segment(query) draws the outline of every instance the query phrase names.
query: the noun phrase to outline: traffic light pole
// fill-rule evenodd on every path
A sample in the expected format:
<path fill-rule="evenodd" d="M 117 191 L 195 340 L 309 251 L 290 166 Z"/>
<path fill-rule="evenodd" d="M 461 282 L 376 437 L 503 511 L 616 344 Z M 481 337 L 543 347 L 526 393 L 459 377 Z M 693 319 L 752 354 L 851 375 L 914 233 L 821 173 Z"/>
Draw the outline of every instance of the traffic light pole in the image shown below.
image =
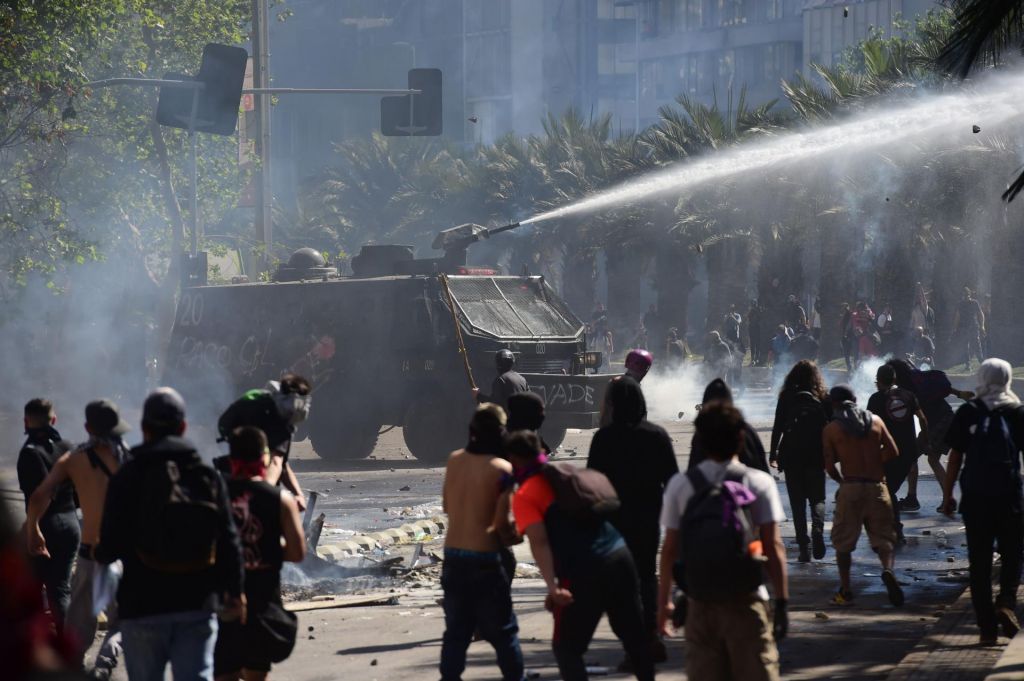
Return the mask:
<path fill-rule="evenodd" d="M 195 88 L 192 95 L 192 103 L 189 124 L 188 134 L 190 145 L 190 174 L 191 196 L 191 223 L 190 227 L 191 245 L 190 253 L 193 259 L 197 257 L 198 251 L 198 228 L 199 224 L 198 215 L 198 189 L 197 152 L 197 138 L 195 127 L 198 112 L 199 90 Z"/>
<path fill-rule="evenodd" d="M 271 130 L 270 107 L 271 93 L 264 91 L 270 87 L 269 66 L 269 0 L 252 0 L 253 29 L 252 34 L 253 60 L 253 79 L 257 127 L 256 148 L 259 163 L 256 187 L 257 209 L 257 231 L 259 239 L 264 246 L 258 269 L 262 271 L 268 269 L 273 245 L 272 193 L 271 182 Z"/>

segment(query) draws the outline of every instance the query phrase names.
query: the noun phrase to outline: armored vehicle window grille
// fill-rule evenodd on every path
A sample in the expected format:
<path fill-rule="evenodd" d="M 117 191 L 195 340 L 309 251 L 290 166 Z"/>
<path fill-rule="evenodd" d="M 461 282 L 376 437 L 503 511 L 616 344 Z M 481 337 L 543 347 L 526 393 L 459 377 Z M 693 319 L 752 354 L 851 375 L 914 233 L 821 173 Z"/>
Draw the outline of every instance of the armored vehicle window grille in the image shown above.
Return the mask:
<path fill-rule="evenodd" d="M 450 282 L 451 292 L 472 325 L 482 331 L 500 337 L 528 338 L 543 337 L 575 337 L 581 324 L 569 313 L 552 302 L 538 279 L 465 277 L 451 277 Z"/>
<path fill-rule="evenodd" d="M 516 370 L 523 373 L 559 374 L 570 368 L 570 363 L 568 360 L 555 358 L 547 359 L 536 357 L 529 357 L 521 354 L 516 361 Z"/>

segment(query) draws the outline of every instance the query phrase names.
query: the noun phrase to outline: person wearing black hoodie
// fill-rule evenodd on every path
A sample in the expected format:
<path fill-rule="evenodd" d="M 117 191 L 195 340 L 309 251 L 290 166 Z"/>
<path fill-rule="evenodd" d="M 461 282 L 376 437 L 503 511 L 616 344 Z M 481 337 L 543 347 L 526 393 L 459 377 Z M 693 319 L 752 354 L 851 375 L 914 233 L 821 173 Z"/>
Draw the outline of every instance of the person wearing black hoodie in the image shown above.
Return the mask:
<path fill-rule="evenodd" d="M 652 657 L 657 661 L 665 660 L 665 649 L 657 634 L 657 592 L 656 557 L 660 537 L 659 522 L 663 492 L 668 481 L 679 471 L 670 437 L 664 429 L 646 420 L 646 404 L 640 385 L 628 376 L 615 380 L 609 387 L 612 422 L 598 431 L 592 441 L 586 466 L 604 473 L 615 488 L 622 506 L 610 519 L 622 535 L 634 559 L 639 577 L 645 627 L 652 637 Z"/>
<path fill-rule="evenodd" d="M 169 662 L 175 678 L 212 680 L 218 624 L 217 610 L 222 597 L 225 601 L 221 619 L 245 618 L 243 587 L 244 567 L 239 537 L 230 509 L 230 498 L 224 479 L 201 459 L 194 446 L 183 437 L 186 428 L 184 399 L 172 388 L 158 388 L 144 402 L 141 427 L 145 442 L 131 450 L 131 457 L 109 482 L 96 558 L 101 563 L 123 562 L 123 574 L 117 596 L 126 666 L 131 681 L 162 679 Z M 201 554 L 203 560 L 182 561 Z"/>
<path fill-rule="evenodd" d="M 744 445 L 739 454 L 739 462 L 749 467 L 768 473 L 770 472 L 768 460 L 763 445 L 757 432 L 749 423 L 744 422 Z M 724 380 L 717 378 L 708 383 L 703 396 L 702 406 L 714 402 L 733 403 L 733 396 L 731 390 Z M 707 458 L 704 448 L 696 432 L 691 441 L 691 451 L 687 467 L 687 471 L 694 469 L 698 464 Z"/>

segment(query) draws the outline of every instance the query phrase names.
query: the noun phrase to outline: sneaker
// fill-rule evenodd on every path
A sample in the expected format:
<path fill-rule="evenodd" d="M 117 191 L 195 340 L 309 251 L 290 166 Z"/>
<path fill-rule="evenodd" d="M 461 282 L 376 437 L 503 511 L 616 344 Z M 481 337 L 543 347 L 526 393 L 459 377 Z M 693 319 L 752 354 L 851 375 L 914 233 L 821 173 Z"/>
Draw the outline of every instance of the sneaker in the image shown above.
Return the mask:
<path fill-rule="evenodd" d="M 831 604 L 842 606 L 852 603 L 854 597 L 852 591 L 841 587 L 834 595 L 831 600 Z"/>
<path fill-rule="evenodd" d="M 908 496 L 898 502 L 899 510 L 902 512 L 917 512 L 921 510 L 921 506 L 917 498 Z"/>
<path fill-rule="evenodd" d="M 998 637 L 996 632 L 983 632 L 980 635 L 979 644 L 984 647 L 993 647 L 998 645 Z"/>
<path fill-rule="evenodd" d="M 904 601 L 904 595 L 895 575 L 891 570 L 884 570 L 881 577 L 887 591 L 890 602 L 897 607 L 903 606 Z"/>
<path fill-rule="evenodd" d="M 814 533 L 812 537 L 812 555 L 815 560 L 822 560 L 826 554 L 826 547 L 822 533 Z"/>
<path fill-rule="evenodd" d="M 799 550 L 798 561 L 802 563 L 807 563 L 811 561 L 811 557 L 810 552 L 807 546 L 802 546 Z"/>
<path fill-rule="evenodd" d="M 1015 613 L 1011 608 L 1003 606 L 997 608 L 996 614 L 996 618 L 1001 628 L 1004 635 L 1009 638 L 1014 638 L 1020 630 L 1020 625 Z"/>

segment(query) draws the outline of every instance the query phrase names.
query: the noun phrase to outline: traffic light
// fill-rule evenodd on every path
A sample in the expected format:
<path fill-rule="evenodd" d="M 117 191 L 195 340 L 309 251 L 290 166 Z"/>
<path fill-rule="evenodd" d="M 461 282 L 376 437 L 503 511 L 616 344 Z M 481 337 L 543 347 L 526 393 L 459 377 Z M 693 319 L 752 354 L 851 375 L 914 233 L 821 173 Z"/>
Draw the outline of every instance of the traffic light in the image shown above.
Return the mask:
<path fill-rule="evenodd" d="M 244 48 L 209 43 L 204 47 L 199 74 L 193 78 L 184 74 L 170 73 L 165 75 L 164 80 L 197 80 L 205 85 L 198 95 L 195 131 L 223 135 L 233 135 L 236 127 L 242 88 L 248 54 Z M 157 121 L 164 126 L 188 129 L 192 110 L 193 91 L 189 89 L 162 87 L 160 91 L 157 109 Z"/>
<path fill-rule="evenodd" d="M 417 95 L 409 95 L 385 97 L 381 99 L 381 133 L 386 136 L 437 136 L 442 134 L 442 73 L 440 69 L 432 68 L 416 68 L 408 71 L 408 88 L 422 91 Z"/>

